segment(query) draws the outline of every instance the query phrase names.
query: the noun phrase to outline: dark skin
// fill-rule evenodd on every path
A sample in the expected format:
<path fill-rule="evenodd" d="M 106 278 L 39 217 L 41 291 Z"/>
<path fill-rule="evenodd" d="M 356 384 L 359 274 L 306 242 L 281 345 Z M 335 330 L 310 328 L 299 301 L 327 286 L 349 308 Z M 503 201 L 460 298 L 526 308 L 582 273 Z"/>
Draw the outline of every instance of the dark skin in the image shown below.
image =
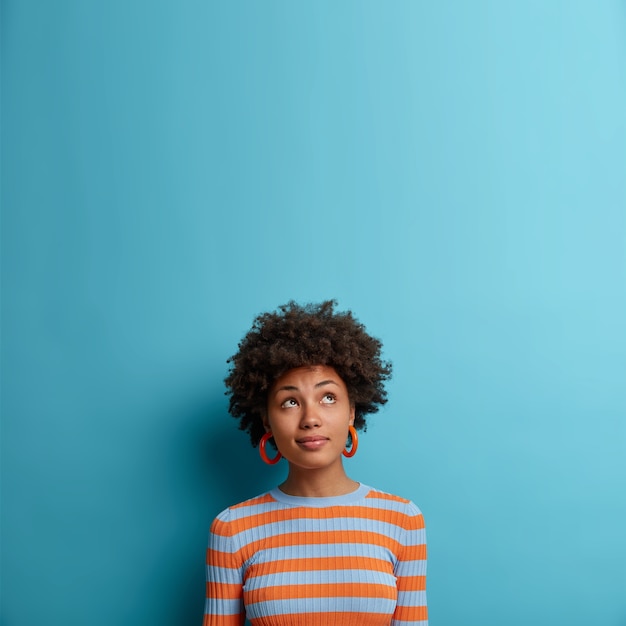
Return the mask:
<path fill-rule="evenodd" d="M 346 385 L 333 367 L 319 365 L 293 368 L 287 371 L 274 382 L 268 395 L 267 410 L 263 420 L 265 430 L 272 433 L 276 446 L 288 463 L 289 469 L 287 479 L 278 487 L 289 495 L 309 497 L 325 497 L 343 495 L 355 491 L 360 484 L 347 476 L 343 464 L 343 452 L 348 436 L 348 427 L 354 424 L 355 408 L 350 399 Z"/>

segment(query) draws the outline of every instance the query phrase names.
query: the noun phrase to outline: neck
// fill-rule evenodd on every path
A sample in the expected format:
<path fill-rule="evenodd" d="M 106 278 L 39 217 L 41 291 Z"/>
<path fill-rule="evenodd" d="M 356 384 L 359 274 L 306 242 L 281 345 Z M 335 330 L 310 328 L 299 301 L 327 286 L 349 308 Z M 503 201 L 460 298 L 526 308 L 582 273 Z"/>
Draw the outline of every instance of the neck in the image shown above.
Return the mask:
<path fill-rule="evenodd" d="M 303 497 L 328 497 L 344 495 L 353 492 L 360 484 L 348 477 L 342 465 L 339 469 L 332 472 L 326 470 L 304 469 L 290 465 L 288 477 L 279 487 L 285 494 Z"/>

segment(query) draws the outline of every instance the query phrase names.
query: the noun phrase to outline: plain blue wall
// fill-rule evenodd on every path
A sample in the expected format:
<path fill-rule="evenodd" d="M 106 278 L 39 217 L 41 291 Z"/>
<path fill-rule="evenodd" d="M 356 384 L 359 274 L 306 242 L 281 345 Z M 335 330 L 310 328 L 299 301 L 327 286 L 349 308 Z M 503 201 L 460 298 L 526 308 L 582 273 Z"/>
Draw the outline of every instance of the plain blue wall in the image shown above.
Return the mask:
<path fill-rule="evenodd" d="M 388 405 L 373 421 L 348 469 L 353 478 L 416 500 L 426 515 L 429 540 L 429 595 L 432 626 L 626 626 L 626 4 L 622 1 L 275 2 L 3 1 L 2 17 L 2 626 L 200 625 L 204 587 L 203 558 L 209 522 L 221 508 L 277 484 L 285 468 L 265 468 L 227 413 L 222 383 L 228 358 L 256 314 L 293 298 L 305 302 L 335 297 L 382 339 L 395 368 Z"/>

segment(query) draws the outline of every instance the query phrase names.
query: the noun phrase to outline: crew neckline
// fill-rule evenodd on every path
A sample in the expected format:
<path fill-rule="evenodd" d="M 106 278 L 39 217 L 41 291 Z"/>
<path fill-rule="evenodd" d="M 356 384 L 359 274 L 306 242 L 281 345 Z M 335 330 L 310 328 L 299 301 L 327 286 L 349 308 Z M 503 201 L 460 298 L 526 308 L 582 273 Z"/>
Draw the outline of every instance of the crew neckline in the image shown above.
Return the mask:
<path fill-rule="evenodd" d="M 293 506 L 311 507 L 318 508 L 351 504 L 365 497 L 371 488 L 359 482 L 359 486 L 355 491 L 345 494 L 337 496 L 319 497 L 315 497 L 295 496 L 286 494 L 277 487 L 268 492 L 276 501 Z"/>

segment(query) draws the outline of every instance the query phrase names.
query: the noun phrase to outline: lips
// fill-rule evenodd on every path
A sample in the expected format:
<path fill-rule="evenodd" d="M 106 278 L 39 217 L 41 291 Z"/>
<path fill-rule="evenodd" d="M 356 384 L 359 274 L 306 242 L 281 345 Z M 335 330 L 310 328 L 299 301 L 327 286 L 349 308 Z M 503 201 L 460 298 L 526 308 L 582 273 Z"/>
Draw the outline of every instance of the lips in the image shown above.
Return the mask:
<path fill-rule="evenodd" d="M 321 448 L 330 440 L 326 437 L 320 436 L 309 436 L 296 440 L 296 442 L 302 449 L 309 450 L 316 450 Z"/>
<path fill-rule="evenodd" d="M 295 440 L 299 443 L 303 443 L 319 441 L 325 441 L 329 439 L 327 437 L 319 436 L 309 436 L 307 437 L 302 438 Z"/>

